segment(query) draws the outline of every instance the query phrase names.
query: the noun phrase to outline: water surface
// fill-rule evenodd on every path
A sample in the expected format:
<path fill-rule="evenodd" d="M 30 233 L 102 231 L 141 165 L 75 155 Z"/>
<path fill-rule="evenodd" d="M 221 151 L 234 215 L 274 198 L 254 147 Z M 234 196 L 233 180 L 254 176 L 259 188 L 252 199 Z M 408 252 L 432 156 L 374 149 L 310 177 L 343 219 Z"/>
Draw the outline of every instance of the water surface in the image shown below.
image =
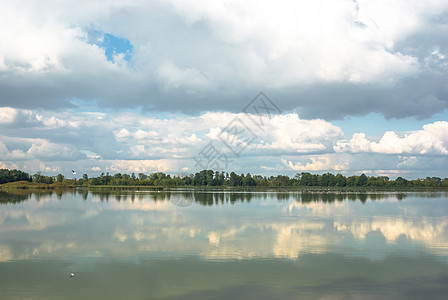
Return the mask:
<path fill-rule="evenodd" d="M 443 192 L 355 194 L 246 192 L 132 192 L 96 193 L 79 190 L 69 192 L 30 194 L 25 192 L 12 194 L 0 193 L 0 299 L 317 299 L 444 299 L 448 293 L 448 194 Z M 72 271 L 76 276 L 69 278 Z"/>

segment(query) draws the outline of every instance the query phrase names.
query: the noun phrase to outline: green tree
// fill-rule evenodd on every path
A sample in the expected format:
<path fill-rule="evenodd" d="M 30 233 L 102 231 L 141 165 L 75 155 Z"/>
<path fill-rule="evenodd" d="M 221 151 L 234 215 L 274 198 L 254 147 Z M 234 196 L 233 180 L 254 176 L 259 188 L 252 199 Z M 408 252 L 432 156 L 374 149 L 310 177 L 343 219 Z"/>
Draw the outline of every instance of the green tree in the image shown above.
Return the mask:
<path fill-rule="evenodd" d="M 364 173 L 358 177 L 356 181 L 356 185 L 359 186 L 366 186 L 367 184 L 368 178 Z"/>
<path fill-rule="evenodd" d="M 58 174 L 56 178 L 56 181 L 59 182 L 63 182 L 64 176 L 62 174 Z"/>
<path fill-rule="evenodd" d="M 241 184 L 242 178 L 240 176 L 233 172 L 231 172 L 229 180 L 229 185 L 232 186 L 241 186 Z"/>
<path fill-rule="evenodd" d="M 341 175 L 343 174 L 338 173 L 335 177 L 335 185 L 341 187 L 347 186 L 346 185 L 346 180 L 345 176 Z"/>
<path fill-rule="evenodd" d="M 148 176 L 143 173 L 138 173 L 138 176 L 139 180 L 144 180 L 148 179 Z"/>
<path fill-rule="evenodd" d="M 312 175 L 310 173 L 306 173 L 302 172 L 301 174 L 300 185 L 303 186 L 312 186 L 313 182 L 312 181 Z"/>
<path fill-rule="evenodd" d="M 255 181 L 252 177 L 250 173 L 247 173 L 242 180 L 242 185 L 245 186 L 255 186 Z"/>
<path fill-rule="evenodd" d="M 398 186 L 406 186 L 408 182 L 407 181 L 407 180 L 401 177 L 397 177 L 395 181 L 395 184 Z"/>

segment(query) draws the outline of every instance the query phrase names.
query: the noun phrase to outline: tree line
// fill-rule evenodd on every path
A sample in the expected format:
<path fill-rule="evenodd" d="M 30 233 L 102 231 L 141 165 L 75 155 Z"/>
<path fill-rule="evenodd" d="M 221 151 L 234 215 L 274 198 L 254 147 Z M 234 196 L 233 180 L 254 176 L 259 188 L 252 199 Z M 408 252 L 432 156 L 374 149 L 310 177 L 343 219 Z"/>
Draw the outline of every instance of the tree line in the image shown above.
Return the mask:
<path fill-rule="evenodd" d="M 42 175 L 40 171 L 33 175 L 27 173 L 19 170 L 14 170 L 0 169 L 0 184 L 10 182 L 23 180 L 38 183 L 42 183 L 51 184 L 55 182 L 66 183 L 77 186 L 89 185 L 130 186 L 208 186 L 217 187 L 221 186 L 242 187 L 361 187 L 448 187 L 448 178 L 429 177 L 412 180 L 408 180 L 400 176 L 393 181 L 386 176 L 368 176 L 364 174 L 359 175 L 345 176 L 339 173 L 335 175 L 331 173 L 317 174 L 313 174 L 306 172 L 298 173 L 293 177 L 282 175 L 273 176 L 251 175 L 250 173 L 238 175 L 234 172 L 229 173 L 210 170 L 204 170 L 186 176 L 182 175 L 171 176 L 162 172 L 156 172 L 149 174 L 139 173 L 125 174 L 117 173 L 113 175 L 102 173 L 99 177 L 90 177 L 84 173 L 80 179 L 67 179 L 61 174 L 54 176 L 48 176 Z"/>

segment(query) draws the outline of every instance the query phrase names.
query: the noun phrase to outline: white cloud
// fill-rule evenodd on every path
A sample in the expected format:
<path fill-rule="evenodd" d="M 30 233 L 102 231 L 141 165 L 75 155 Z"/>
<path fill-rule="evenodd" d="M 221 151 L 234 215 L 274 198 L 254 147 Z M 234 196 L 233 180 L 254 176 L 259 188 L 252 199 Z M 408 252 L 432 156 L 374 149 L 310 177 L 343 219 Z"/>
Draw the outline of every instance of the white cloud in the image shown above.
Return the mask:
<path fill-rule="evenodd" d="M 5 124 L 12 123 L 15 119 L 18 113 L 16 109 L 9 107 L 0 107 L 0 124 Z"/>
<path fill-rule="evenodd" d="M 16 162 L 21 161 L 27 161 L 36 159 L 40 159 L 48 161 L 70 161 L 85 158 L 86 156 L 77 149 L 68 145 L 54 143 L 46 139 L 36 138 L 19 138 L 15 137 L 11 138 L 7 137 L 2 137 L 4 140 L 14 144 L 20 145 L 20 148 L 14 149 L 10 151 L 4 141 L 0 141 L 0 155 L 3 160 Z"/>
<path fill-rule="evenodd" d="M 430 115 L 447 107 L 446 98 L 442 83 L 446 72 L 447 54 L 440 37 L 435 34 L 429 38 L 428 49 L 422 49 L 416 35 L 444 29 L 444 23 L 437 18 L 448 10 L 447 1 L 407 1 L 403 0 L 385 1 L 318 0 L 314 1 L 251 1 L 217 0 L 206 4 L 198 0 L 175 1 L 70 1 L 46 1 L 44 6 L 40 1 L 4 0 L 0 13 L 0 27 L 9 29 L 0 31 L 0 75 L 3 79 L 0 83 L 0 96 L 3 105 L 46 108 L 67 107 L 74 98 L 101 102 L 104 107 L 142 107 L 153 110 L 195 112 L 214 109 L 236 111 L 240 108 L 241 96 L 263 87 L 285 97 L 281 101 L 289 111 L 304 106 L 316 113 L 322 113 L 322 107 L 329 107 L 330 113 L 339 116 L 357 112 L 365 113 L 369 106 L 358 99 L 369 98 L 373 89 L 385 97 L 376 103 L 378 111 L 395 115 Z M 114 62 L 107 60 L 104 49 L 94 43 L 93 31 L 110 34 L 128 39 L 133 46 L 131 62 L 124 62 L 122 54 L 116 54 Z M 405 109 L 398 111 L 395 106 L 396 94 L 388 93 L 398 87 L 399 101 Z M 305 92 L 309 99 L 299 102 L 292 97 Z M 417 78 L 422 86 L 414 87 Z M 417 94 L 409 99 L 400 96 Z M 347 102 L 347 106 L 339 105 L 339 101 Z M 333 93 L 332 88 L 339 90 L 339 94 Z M 408 41 L 411 45 L 399 46 Z M 430 105 L 424 99 L 431 99 Z M 434 86 L 424 86 L 429 82 Z"/>
<path fill-rule="evenodd" d="M 438 122 L 425 125 L 422 130 L 407 133 L 403 136 L 387 134 L 376 142 L 362 133 L 354 134 L 350 140 L 342 140 L 343 134 L 341 127 L 320 119 L 304 120 L 295 113 L 274 116 L 265 120 L 263 128 L 256 127 L 248 115 L 225 112 L 209 112 L 196 116 L 173 115 L 165 117 L 135 113 L 95 113 L 73 112 L 55 113 L 38 110 L 12 109 L 18 114 L 13 123 L 1 124 L 0 151 L 2 165 L 26 169 L 31 172 L 40 171 L 42 162 L 48 170 L 60 169 L 68 172 L 75 167 L 82 172 L 149 172 L 153 170 L 168 172 L 196 172 L 199 167 L 194 160 L 206 144 L 212 141 L 216 147 L 228 155 L 229 163 L 227 170 L 231 171 L 270 174 L 279 172 L 289 174 L 298 171 L 335 171 L 347 173 L 364 171 L 368 174 L 412 177 L 427 176 L 429 168 L 435 176 L 441 176 L 448 163 L 444 154 L 447 148 L 447 122 Z M 234 156 L 217 136 L 236 117 L 256 133 L 257 138 L 245 149 L 240 158 Z"/>
<path fill-rule="evenodd" d="M 156 172 L 160 171 L 165 172 L 175 169 L 172 161 L 165 159 L 159 160 L 114 160 L 109 162 L 110 164 L 109 170 L 116 172 L 123 172 L 128 173 L 132 172 L 136 173 L 141 172 Z"/>
<path fill-rule="evenodd" d="M 288 114 L 284 115 L 277 115 L 270 119 L 265 126 L 265 130 L 261 137 L 265 141 L 260 145 L 256 145 L 256 149 L 274 149 L 284 151 L 291 151 L 299 153 L 308 153 L 318 151 L 326 150 L 332 141 L 342 136 L 342 132 L 341 128 L 323 120 L 318 119 L 314 120 L 301 120 L 297 114 Z"/>
<path fill-rule="evenodd" d="M 196 89 L 200 89 L 205 87 L 208 85 L 208 81 L 205 75 L 200 72 L 195 68 L 180 68 L 176 66 L 173 62 L 164 62 L 158 69 L 158 73 L 162 81 L 162 83 L 166 89 L 172 89 L 187 88 L 189 93 L 194 93 Z"/>
<path fill-rule="evenodd" d="M 52 128 L 75 128 L 80 125 L 78 121 L 74 119 L 72 120 L 66 120 L 56 116 L 52 114 L 51 115 L 47 114 L 44 117 L 41 112 L 37 111 L 30 110 L 24 109 L 18 109 L 10 107 L 0 107 L 0 125 L 10 125 L 15 128 L 43 127 Z"/>
<path fill-rule="evenodd" d="M 136 131 L 133 136 L 137 139 L 139 140 L 144 139 L 153 139 L 158 137 L 159 136 L 157 132 L 155 131 L 145 131 L 140 129 Z M 129 135 L 129 132 L 126 133 Z"/>
<path fill-rule="evenodd" d="M 13 163 L 5 163 L 0 161 L 0 169 L 19 169 L 19 166 L 17 164 Z"/>
<path fill-rule="evenodd" d="M 10 151 L 2 141 L 0 141 L 0 156 L 2 160 L 14 161 L 15 160 L 21 160 L 26 159 L 26 154 L 23 150 L 19 149 L 15 149 L 11 151 Z"/>
<path fill-rule="evenodd" d="M 334 147 L 335 152 L 351 152 L 355 153 L 362 152 L 367 152 L 391 154 L 437 154 L 448 155 L 448 121 L 439 121 L 434 123 L 424 125 L 422 130 L 412 132 L 400 137 L 393 131 L 389 131 L 385 133 L 379 142 L 373 142 L 366 138 L 365 134 L 361 133 L 357 133 L 348 141 L 344 140 L 338 141 Z"/>
<path fill-rule="evenodd" d="M 159 154 L 170 155 L 181 155 L 185 157 L 194 155 L 210 140 L 201 138 L 202 135 L 215 141 L 224 149 L 225 147 L 222 143 L 220 137 L 227 141 L 226 137 L 229 133 L 221 131 L 234 120 L 239 120 L 238 126 L 245 124 L 245 132 L 256 139 L 248 145 L 247 152 L 251 151 L 264 153 L 279 152 L 308 153 L 331 150 L 332 143 L 342 136 L 341 128 L 323 120 L 302 120 L 294 113 L 283 115 L 276 115 L 271 118 L 265 118 L 263 131 L 256 127 L 249 116 L 242 113 L 237 114 L 227 113 L 213 113 L 209 112 L 197 117 L 176 117 L 168 119 L 148 118 L 141 118 L 137 116 L 129 116 L 119 121 L 120 125 L 129 124 L 126 128 L 114 131 L 114 135 L 117 141 L 130 147 L 130 153 L 136 157 L 140 155 L 155 155 Z M 235 143 L 244 141 L 247 136 L 233 136 Z"/>
<path fill-rule="evenodd" d="M 68 145 L 56 144 L 44 139 L 36 139 L 31 145 L 27 152 L 31 157 L 49 160 L 74 160 L 84 158 L 86 156 L 75 148 L 73 148 Z"/>
<path fill-rule="evenodd" d="M 422 7 L 416 3 L 411 4 L 397 1 L 391 5 L 387 3 L 369 3 L 340 0 L 336 1 L 309 1 L 293 2 L 284 0 L 279 2 L 259 1 L 215 1 L 206 5 L 197 1 L 172 1 L 173 5 L 180 13 L 188 25 L 205 21 L 210 23 L 216 37 L 229 45 L 242 47 L 245 51 L 237 52 L 236 61 L 243 66 L 239 71 L 249 78 L 257 78 L 274 86 L 284 86 L 300 82 L 327 81 L 348 81 L 352 82 L 377 81 L 386 81 L 398 75 L 411 74 L 418 72 L 418 61 L 413 57 L 390 51 L 396 39 L 402 38 L 416 28 L 416 23 L 423 22 Z M 384 10 L 385 6 L 390 13 L 387 17 L 379 12 Z M 443 8 L 436 3 L 429 3 L 430 8 Z M 403 16 L 401 22 L 394 21 L 397 15 Z M 253 75 L 257 71 L 265 76 Z M 380 24 L 375 23 L 378 18 Z"/>
<path fill-rule="evenodd" d="M 297 171 L 327 171 L 332 170 L 336 171 L 347 170 L 349 169 L 350 163 L 347 158 L 331 155 L 316 155 L 312 156 L 305 156 L 306 160 L 311 161 L 311 162 L 304 163 L 298 162 L 294 164 L 291 160 L 282 159 L 282 162 L 286 165 L 292 170 Z"/>
<path fill-rule="evenodd" d="M 130 132 L 127 129 L 123 128 L 121 130 L 117 131 L 114 132 L 115 137 L 118 141 L 119 140 L 126 138 L 130 136 Z"/>
<path fill-rule="evenodd" d="M 52 167 L 45 164 L 46 163 L 41 162 L 39 165 L 39 170 L 46 172 L 50 172 L 52 173 L 60 171 L 60 167 L 56 166 L 57 167 Z"/>

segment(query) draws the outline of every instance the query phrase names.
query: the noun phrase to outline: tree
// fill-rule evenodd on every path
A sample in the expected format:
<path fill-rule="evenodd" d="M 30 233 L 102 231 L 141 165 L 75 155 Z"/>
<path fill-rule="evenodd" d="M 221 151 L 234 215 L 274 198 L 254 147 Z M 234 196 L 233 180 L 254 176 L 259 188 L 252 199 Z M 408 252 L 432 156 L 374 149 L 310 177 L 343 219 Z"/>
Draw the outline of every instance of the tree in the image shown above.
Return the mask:
<path fill-rule="evenodd" d="M 58 174 L 56 178 L 56 181 L 59 182 L 63 182 L 64 176 L 62 174 Z"/>
<path fill-rule="evenodd" d="M 406 186 L 408 182 L 407 181 L 407 180 L 401 177 L 397 177 L 395 181 L 396 185 L 399 186 Z"/>
<path fill-rule="evenodd" d="M 300 185 L 303 186 L 312 186 L 312 175 L 310 173 L 306 173 L 302 172 L 300 177 L 301 177 L 300 181 Z"/>
<path fill-rule="evenodd" d="M 33 182 L 37 183 L 41 183 L 52 184 L 53 182 L 53 178 L 49 176 L 41 175 L 41 173 L 40 171 L 33 175 Z"/>
<path fill-rule="evenodd" d="M 191 177 L 190 176 L 186 176 L 184 179 L 184 184 L 187 185 L 191 185 L 193 181 Z"/>
<path fill-rule="evenodd" d="M 139 180 L 144 180 L 148 179 L 148 176 L 143 173 L 138 173 L 138 176 Z"/>
<path fill-rule="evenodd" d="M 356 185 L 359 186 L 366 186 L 367 184 L 368 178 L 364 173 L 358 177 L 356 181 Z"/>
<path fill-rule="evenodd" d="M 206 183 L 205 185 L 213 186 L 211 185 L 213 185 L 214 175 L 214 174 L 213 170 L 206 170 Z"/>
<path fill-rule="evenodd" d="M 224 179 L 225 177 L 224 172 L 219 173 L 221 172 L 216 171 L 214 175 L 213 181 L 213 185 L 216 186 L 222 186 L 224 183 Z"/>
<path fill-rule="evenodd" d="M 7 183 L 7 182 L 24 181 L 32 181 L 32 177 L 28 173 L 20 171 L 15 169 L 11 170 L 5 169 L 0 169 L 0 184 Z"/>
<path fill-rule="evenodd" d="M 202 170 L 202 171 L 195 173 L 193 180 L 195 186 L 203 186 L 207 185 L 207 181 L 206 170 Z"/>
<path fill-rule="evenodd" d="M 321 175 L 321 180 L 320 185 L 323 186 L 334 186 L 335 184 L 335 176 L 333 174 L 329 173 L 326 173 Z"/>
<path fill-rule="evenodd" d="M 247 173 L 242 180 L 242 185 L 245 186 L 255 186 L 255 181 L 252 177 L 250 173 Z"/>
<path fill-rule="evenodd" d="M 231 172 L 229 180 L 229 185 L 234 186 L 241 186 L 241 184 L 242 178 L 240 176 L 233 172 Z"/>
<path fill-rule="evenodd" d="M 346 184 L 346 180 L 345 176 L 341 175 L 343 174 L 338 173 L 335 177 L 335 185 L 337 186 L 344 187 Z"/>
<path fill-rule="evenodd" d="M 40 171 L 38 172 L 37 173 L 33 175 L 33 182 L 38 183 L 42 183 L 43 181 L 43 176 L 42 176 Z"/>
<path fill-rule="evenodd" d="M 346 185 L 349 186 L 356 186 L 358 178 L 359 177 L 354 175 L 349 177 L 346 180 Z"/>

